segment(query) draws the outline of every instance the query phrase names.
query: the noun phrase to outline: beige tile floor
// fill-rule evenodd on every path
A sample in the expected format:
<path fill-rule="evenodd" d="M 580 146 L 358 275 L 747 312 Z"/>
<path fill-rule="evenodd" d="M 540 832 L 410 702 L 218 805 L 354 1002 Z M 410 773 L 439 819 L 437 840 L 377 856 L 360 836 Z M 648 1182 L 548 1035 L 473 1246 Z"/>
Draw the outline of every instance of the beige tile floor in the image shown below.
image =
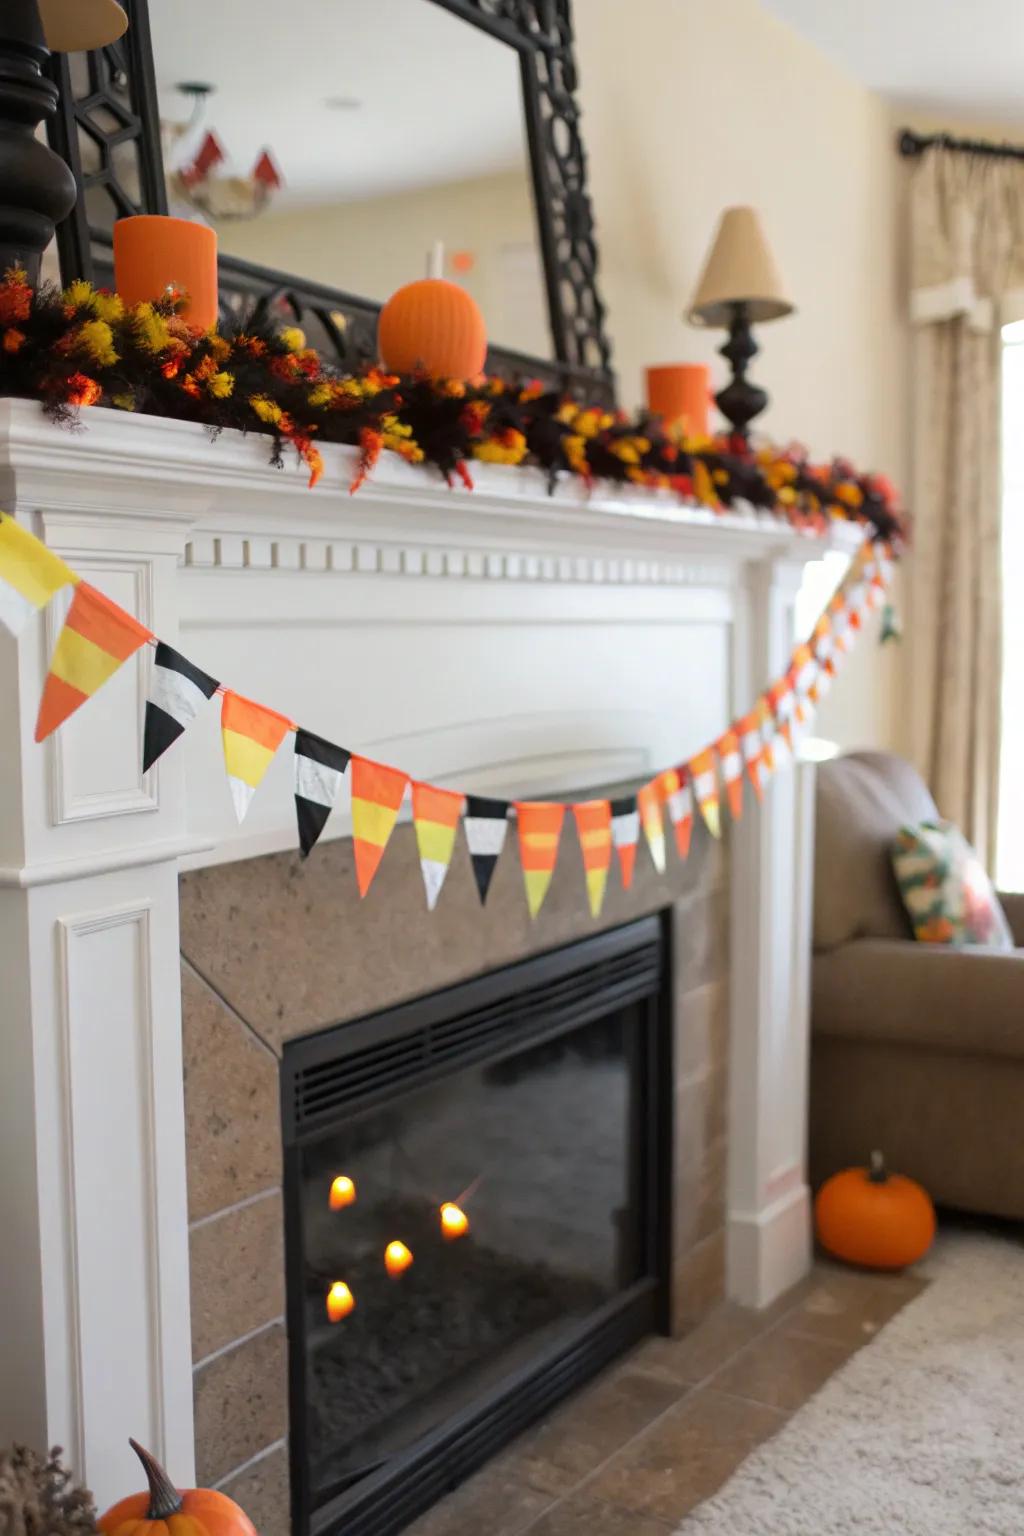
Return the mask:
<path fill-rule="evenodd" d="M 683 1340 L 648 1339 L 410 1527 L 414 1536 L 571 1536 L 665 1536 L 687 1512 L 718 1489 L 750 1452 L 771 1435 L 859 1348 L 922 1289 L 924 1282 L 911 1275 L 871 1276 L 819 1262 L 809 1279 L 760 1315 L 725 1303 Z"/>

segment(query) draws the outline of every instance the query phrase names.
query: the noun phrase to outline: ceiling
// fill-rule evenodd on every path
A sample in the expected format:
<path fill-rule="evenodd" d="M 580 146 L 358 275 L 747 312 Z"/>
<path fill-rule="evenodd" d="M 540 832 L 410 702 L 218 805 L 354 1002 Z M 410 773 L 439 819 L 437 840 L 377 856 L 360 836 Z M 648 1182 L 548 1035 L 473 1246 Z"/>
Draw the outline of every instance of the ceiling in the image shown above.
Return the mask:
<path fill-rule="evenodd" d="M 207 81 L 216 86 L 203 127 L 212 126 L 229 157 L 228 171 L 247 174 L 264 146 L 269 146 L 286 183 L 280 202 L 335 201 L 366 197 L 510 170 L 525 164 L 518 58 L 515 50 L 427 0 L 150 0 L 155 65 L 163 119 L 186 120 L 190 104 L 174 89 L 179 81 Z M 202 131 L 178 143 L 195 153 Z M 337 97 L 352 104 L 338 108 L 326 104 Z"/>
<path fill-rule="evenodd" d="M 1024 122 L 1024 0 L 765 0 L 766 7 L 838 62 L 857 79 L 896 103 L 954 119 L 1016 123 Z"/>

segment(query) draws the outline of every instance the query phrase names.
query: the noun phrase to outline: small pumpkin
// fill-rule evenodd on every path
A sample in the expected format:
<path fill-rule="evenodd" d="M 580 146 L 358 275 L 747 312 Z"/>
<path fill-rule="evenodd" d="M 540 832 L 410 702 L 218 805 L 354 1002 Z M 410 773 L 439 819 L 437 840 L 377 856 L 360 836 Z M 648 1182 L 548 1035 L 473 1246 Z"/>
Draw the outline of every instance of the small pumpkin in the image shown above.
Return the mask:
<path fill-rule="evenodd" d="M 130 1443 L 142 1463 L 149 1484 L 147 1492 L 130 1495 L 116 1503 L 98 1519 L 99 1530 L 106 1536 L 257 1536 L 254 1526 L 240 1506 L 223 1493 L 209 1489 L 192 1489 L 179 1492 L 154 1457 L 132 1439 Z"/>
<path fill-rule="evenodd" d="M 481 311 L 471 296 L 460 286 L 442 278 L 425 278 L 407 284 L 397 290 L 381 309 L 378 322 L 378 350 L 386 369 L 398 373 L 424 371 L 432 378 L 465 381 L 475 378 L 483 370 L 487 347 L 486 329 Z"/>
<path fill-rule="evenodd" d="M 906 1176 L 889 1174 L 881 1152 L 873 1152 L 869 1168 L 850 1168 L 834 1175 L 822 1185 L 815 1202 L 815 1218 L 819 1242 L 830 1254 L 852 1264 L 883 1270 L 901 1269 L 918 1261 L 929 1250 L 935 1235 L 935 1213 L 931 1199 L 921 1185 Z"/>

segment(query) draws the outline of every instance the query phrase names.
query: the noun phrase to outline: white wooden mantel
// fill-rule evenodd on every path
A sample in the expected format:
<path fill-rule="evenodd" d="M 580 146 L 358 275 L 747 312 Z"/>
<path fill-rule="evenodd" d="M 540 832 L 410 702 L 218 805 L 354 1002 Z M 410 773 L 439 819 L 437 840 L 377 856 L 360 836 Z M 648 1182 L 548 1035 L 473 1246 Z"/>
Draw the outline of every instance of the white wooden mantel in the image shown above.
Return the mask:
<path fill-rule="evenodd" d="M 189 424 L 94 411 L 77 432 L 55 428 L 31 402 L 0 401 L 0 503 L 92 581 L 205 669 L 324 735 L 437 782 L 493 792 L 569 791 L 673 764 L 714 738 L 787 661 L 803 567 L 823 546 L 754 511 L 720 516 L 645 491 L 607 497 L 564 484 L 552 496 L 539 472 L 477 465 L 472 495 L 388 455 L 356 498 L 348 495 L 354 452 L 328 447 L 324 482 L 312 493 L 299 467 L 271 468 L 266 437 L 210 436 Z M 103 1504 L 138 1481 L 126 1440 L 133 1433 L 188 1483 L 194 1467 L 178 945 L 178 868 L 295 845 L 289 765 L 280 753 L 241 830 L 234 827 L 213 709 L 147 776 L 140 772 L 140 741 L 149 661 L 133 662 L 42 748 L 32 741 L 40 690 L 67 602 L 58 600 L 16 643 L 0 636 L 0 682 L 6 723 L 0 760 L 0 943 L 4 985 L 0 1087 L 0 1440 L 60 1446 Z M 805 1150 L 811 769 L 774 780 L 763 813 L 747 815 L 733 836 L 728 1270 L 732 1295 L 762 1306 L 804 1273 L 810 1259 Z M 327 835 L 348 830 L 343 807 Z"/>

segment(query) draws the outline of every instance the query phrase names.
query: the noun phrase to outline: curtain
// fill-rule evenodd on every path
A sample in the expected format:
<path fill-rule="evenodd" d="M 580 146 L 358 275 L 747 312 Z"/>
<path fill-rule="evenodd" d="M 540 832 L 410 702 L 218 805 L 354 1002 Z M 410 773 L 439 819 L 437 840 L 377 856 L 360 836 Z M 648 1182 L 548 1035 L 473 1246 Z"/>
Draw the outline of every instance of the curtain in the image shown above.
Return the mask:
<path fill-rule="evenodd" d="M 934 148 L 927 149 L 912 170 L 910 271 L 913 348 L 914 463 L 911 504 L 914 516 L 913 550 L 910 562 L 910 723 L 913 755 L 944 815 L 961 826 L 990 867 L 994 858 L 999 759 L 1002 619 L 1000 536 L 1000 389 L 1002 324 L 1024 317 L 1024 162 Z"/>

